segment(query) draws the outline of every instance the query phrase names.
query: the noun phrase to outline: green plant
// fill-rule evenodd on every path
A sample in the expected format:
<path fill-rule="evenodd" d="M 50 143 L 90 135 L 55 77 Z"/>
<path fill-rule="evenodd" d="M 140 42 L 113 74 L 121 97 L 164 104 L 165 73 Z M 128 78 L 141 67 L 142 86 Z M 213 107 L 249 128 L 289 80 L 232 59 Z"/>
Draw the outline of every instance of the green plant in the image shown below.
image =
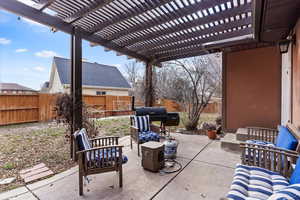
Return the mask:
<path fill-rule="evenodd" d="M 3 166 L 4 169 L 7 170 L 11 170 L 15 168 L 14 164 L 12 163 L 5 163 Z"/>

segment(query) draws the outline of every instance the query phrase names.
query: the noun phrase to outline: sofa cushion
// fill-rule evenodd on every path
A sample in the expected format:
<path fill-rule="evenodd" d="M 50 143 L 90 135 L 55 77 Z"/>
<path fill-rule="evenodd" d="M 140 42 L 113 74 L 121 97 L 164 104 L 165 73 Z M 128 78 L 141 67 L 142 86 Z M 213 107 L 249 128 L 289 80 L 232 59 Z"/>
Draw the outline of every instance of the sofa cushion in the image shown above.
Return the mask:
<path fill-rule="evenodd" d="M 267 199 L 268 200 L 299 200 L 300 198 L 300 184 L 293 184 L 281 190 L 276 192 Z"/>
<path fill-rule="evenodd" d="M 275 145 L 273 143 L 264 141 L 256 140 L 246 140 L 246 143 L 253 144 L 261 145 L 275 147 Z"/>
<path fill-rule="evenodd" d="M 296 149 L 298 142 L 296 138 L 293 135 L 287 128 L 283 126 L 279 126 L 279 133 L 276 140 L 276 147 L 277 147 L 290 150 L 296 150 Z"/>
<path fill-rule="evenodd" d="M 159 134 L 156 133 L 152 131 L 147 131 L 145 132 L 140 132 L 139 135 L 139 139 L 141 143 L 147 142 L 150 141 L 159 141 L 160 139 L 160 138 Z"/>
<path fill-rule="evenodd" d="M 236 168 L 232 184 L 229 192 L 226 198 L 233 200 L 245 200 L 251 199 L 264 200 L 269 198 L 273 193 L 282 189 L 288 186 L 289 184 L 287 179 L 278 173 L 267 170 L 262 168 L 251 166 L 243 165 L 239 164 Z"/>
<path fill-rule="evenodd" d="M 300 158 L 298 158 L 296 164 L 296 166 L 290 178 L 290 184 L 300 184 Z"/>

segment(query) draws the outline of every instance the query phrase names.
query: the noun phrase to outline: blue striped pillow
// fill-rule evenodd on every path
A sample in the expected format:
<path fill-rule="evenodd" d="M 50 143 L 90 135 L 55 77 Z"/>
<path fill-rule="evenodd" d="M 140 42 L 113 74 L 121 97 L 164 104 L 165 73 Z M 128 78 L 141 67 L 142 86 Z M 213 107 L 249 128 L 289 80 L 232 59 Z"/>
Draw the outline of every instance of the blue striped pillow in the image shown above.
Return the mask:
<path fill-rule="evenodd" d="M 78 149 L 79 151 L 91 149 L 92 147 L 89 140 L 87 133 L 85 128 L 83 128 L 79 131 L 76 131 L 74 134 L 74 138 L 75 138 L 78 145 Z M 87 154 L 87 160 L 89 160 L 89 151 Z"/>
<path fill-rule="evenodd" d="M 147 116 L 134 116 L 134 123 L 136 124 L 134 124 L 137 129 L 138 127 L 139 132 L 151 131 L 150 130 L 150 126 L 149 115 L 145 115 Z"/>

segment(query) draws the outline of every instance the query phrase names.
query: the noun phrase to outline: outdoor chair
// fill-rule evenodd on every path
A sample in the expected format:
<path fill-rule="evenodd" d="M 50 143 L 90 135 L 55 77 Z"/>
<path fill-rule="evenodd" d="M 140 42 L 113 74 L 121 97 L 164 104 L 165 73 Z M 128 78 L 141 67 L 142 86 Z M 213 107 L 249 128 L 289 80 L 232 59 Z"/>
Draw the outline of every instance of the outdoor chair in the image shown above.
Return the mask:
<path fill-rule="evenodd" d="M 258 127 L 247 127 L 247 134 L 248 140 L 246 141 L 247 143 L 263 145 L 276 147 L 285 149 L 290 150 L 296 151 L 300 154 L 300 134 L 296 127 L 292 124 L 288 123 L 286 127 L 284 126 L 279 126 L 277 130 L 275 129 L 264 128 Z"/>
<path fill-rule="evenodd" d="M 118 137 L 100 137 L 92 139 L 89 139 L 87 133 L 85 129 L 81 129 L 80 131 L 75 131 L 74 136 L 75 150 L 78 157 L 79 173 L 79 195 L 83 195 L 83 177 L 89 175 L 108 172 L 115 171 L 119 173 L 119 187 L 122 187 L 123 182 L 122 177 L 122 164 L 126 163 L 128 160 L 126 156 L 122 155 L 122 145 L 119 146 Z"/>
<path fill-rule="evenodd" d="M 131 119 L 131 125 L 130 129 L 131 137 L 130 141 L 131 145 L 131 150 L 133 147 L 132 141 L 134 140 L 137 144 L 138 154 L 139 157 L 140 155 L 140 144 L 142 144 L 149 141 L 160 141 L 160 135 L 159 137 L 160 129 L 160 128 L 150 123 L 149 116 L 150 115 L 145 115 L 147 116 L 131 116 L 130 121 Z"/>
<path fill-rule="evenodd" d="M 242 164 L 238 164 L 236 167 L 232 183 L 227 198 L 229 200 L 245 200 L 249 199 L 256 200 L 281 200 L 279 199 L 293 200 L 300 199 L 300 159 L 297 152 L 279 148 L 255 144 L 243 143 L 241 144 L 242 152 Z M 253 159 L 248 159 L 245 155 L 248 154 L 254 154 Z"/>

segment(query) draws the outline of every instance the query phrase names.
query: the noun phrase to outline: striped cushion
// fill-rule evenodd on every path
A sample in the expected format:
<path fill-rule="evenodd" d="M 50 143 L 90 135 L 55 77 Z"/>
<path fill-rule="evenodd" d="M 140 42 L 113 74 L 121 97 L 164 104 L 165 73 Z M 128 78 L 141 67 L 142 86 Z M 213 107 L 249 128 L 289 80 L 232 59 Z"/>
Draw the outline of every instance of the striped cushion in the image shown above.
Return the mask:
<path fill-rule="evenodd" d="M 293 184 L 275 193 L 266 200 L 299 200 L 300 198 L 300 184 Z"/>
<path fill-rule="evenodd" d="M 275 145 L 273 143 L 264 141 L 256 140 L 247 140 L 246 143 L 253 144 L 262 145 L 266 146 L 275 147 Z"/>
<path fill-rule="evenodd" d="M 89 140 L 85 127 L 84 129 L 83 127 L 80 131 L 76 131 L 74 134 L 74 138 L 76 139 L 78 145 L 78 149 L 79 151 L 91 149 L 92 147 Z M 87 153 L 87 158 L 89 161 L 89 153 Z"/>
<path fill-rule="evenodd" d="M 251 166 L 242 165 L 238 164 L 236 168 L 230 192 L 228 193 L 227 198 L 233 200 L 247 200 L 251 199 L 264 200 L 269 198 L 273 193 L 286 187 L 289 185 L 288 180 L 284 177 L 279 174 L 262 168 Z"/>
<path fill-rule="evenodd" d="M 145 115 L 147 116 L 134 116 L 134 126 L 140 131 L 138 132 L 143 132 L 150 131 L 150 126 L 149 115 Z"/>

